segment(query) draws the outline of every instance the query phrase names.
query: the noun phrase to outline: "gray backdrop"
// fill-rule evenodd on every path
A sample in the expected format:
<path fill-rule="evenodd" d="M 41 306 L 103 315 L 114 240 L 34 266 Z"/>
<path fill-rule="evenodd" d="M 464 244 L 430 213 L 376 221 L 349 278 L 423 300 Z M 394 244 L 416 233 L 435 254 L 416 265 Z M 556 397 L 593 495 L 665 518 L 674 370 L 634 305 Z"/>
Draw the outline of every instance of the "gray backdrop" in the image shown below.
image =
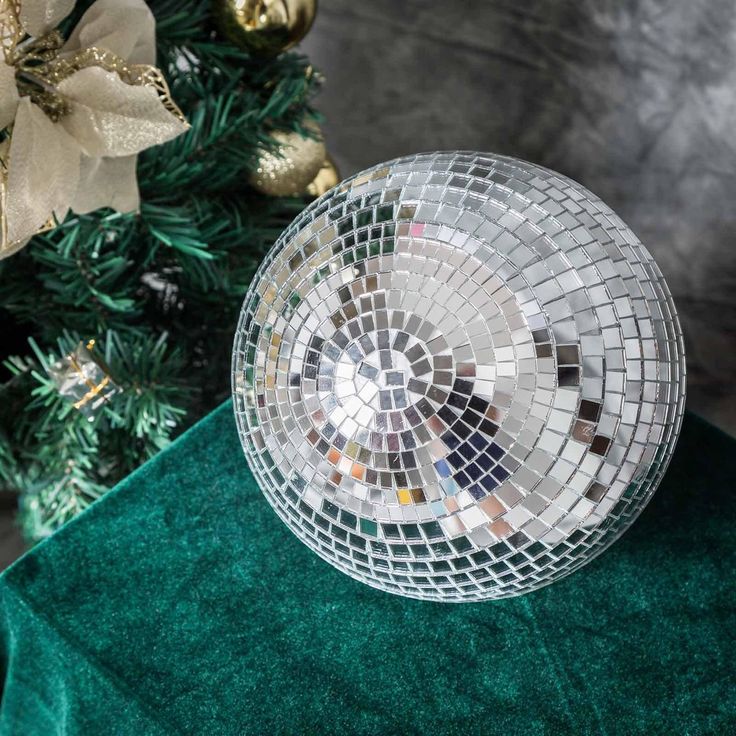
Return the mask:
<path fill-rule="evenodd" d="M 316 106 L 326 115 L 325 137 L 343 177 L 383 160 L 410 153 L 438 149 L 470 149 L 515 155 L 564 172 L 596 192 L 623 217 L 655 255 L 675 296 L 685 330 L 688 355 L 688 407 L 736 434 L 736 311 L 733 294 L 736 283 L 736 256 L 733 242 L 736 213 L 736 9 L 733 0 L 447 0 L 443 3 L 417 0 L 321 0 L 317 20 L 301 48 L 327 78 Z"/>

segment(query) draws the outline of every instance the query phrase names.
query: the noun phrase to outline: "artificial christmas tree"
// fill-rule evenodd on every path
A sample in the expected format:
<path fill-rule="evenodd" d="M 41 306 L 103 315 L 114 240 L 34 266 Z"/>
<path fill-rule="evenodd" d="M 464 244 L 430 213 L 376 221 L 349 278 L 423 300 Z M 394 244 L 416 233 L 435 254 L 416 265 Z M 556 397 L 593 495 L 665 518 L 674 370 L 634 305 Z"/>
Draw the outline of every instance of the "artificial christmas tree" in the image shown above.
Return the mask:
<path fill-rule="evenodd" d="M 3 328 L 3 369 L 0 387 L 0 487 L 20 493 L 20 519 L 26 538 L 38 541 L 80 511 L 228 394 L 230 345 L 241 298 L 264 251 L 305 203 L 304 197 L 276 198 L 257 192 L 248 183 L 265 151 L 278 151 L 277 132 L 284 131 L 319 137 L 309 99 L 319 80 L 305 58 L 293 53 L 258 57 L 221 37 L 209 0 L 152 0 L 149 4 L 156 21 L 156 61 L 189 128 L 172 140 L 141 152 L 137 163 L 138 211 L 120 213 L 108 207 L 83 214 L 70 212 L 60 224 L 34 237 L 26 247 L 0 263 L 0 318 Z M 58 30 L 67 39 L 91 3 L 80 1 Z M 97 2 L 97 15 L 116 6 Z"/>

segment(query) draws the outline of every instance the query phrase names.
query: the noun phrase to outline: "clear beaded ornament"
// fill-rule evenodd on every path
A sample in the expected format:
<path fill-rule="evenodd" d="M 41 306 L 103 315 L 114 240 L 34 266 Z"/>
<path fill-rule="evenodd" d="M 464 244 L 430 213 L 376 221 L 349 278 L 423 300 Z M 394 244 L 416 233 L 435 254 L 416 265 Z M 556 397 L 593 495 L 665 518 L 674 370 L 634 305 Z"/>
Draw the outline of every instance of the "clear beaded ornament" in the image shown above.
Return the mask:
<path fill-rule="evenodd" d="M 233 353 L 233 392 L 236 417 L 245 454 L 262 491 L 278 515 L 305 544 L 341 571 L 382 590 L 417 598 L 453 601 L 494 599 L 527 593 L 569 574 L 603 551 L 634 521 L 654 492 L 671 458 L 684 410 L 685 365 L 681 330 L 670 293 L 652 257 L 626 225 L 595 195 L 563 175 L 513 158 L 470 152 L 440 152 L 407 157 L 374 167 L 343 182 L 306 208 L 276 242 L 253 280 L 241 312 Z"/>

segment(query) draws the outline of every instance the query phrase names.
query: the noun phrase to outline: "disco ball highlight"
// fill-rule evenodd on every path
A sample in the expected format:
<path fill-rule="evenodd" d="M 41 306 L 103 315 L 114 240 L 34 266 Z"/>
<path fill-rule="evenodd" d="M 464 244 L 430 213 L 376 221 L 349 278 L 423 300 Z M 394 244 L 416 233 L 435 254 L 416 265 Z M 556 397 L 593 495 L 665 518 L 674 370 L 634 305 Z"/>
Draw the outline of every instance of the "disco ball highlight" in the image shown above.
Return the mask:
<path fill-rule="evenodd" d="M 683 416 L 685 371 L 682 336 L 671 295 L 652 257 L 622 220 L 595 195 L 563 175 L 516 159 L 481 153 L 449 152 L 411 156 L 382 164 L 346 180 L 306 208 L 272 247 L 246 295 L 234 343 L 233 392 L 238 428 L 247 460 L 268 502 L 299 539 L 333 566 L 369 585 L 395 594 L 442 601 L 475 601 L 519 595 L 548 584 L 576 570 L 606 548 L 634 521 L 654 492 L 670 460 Z"/>

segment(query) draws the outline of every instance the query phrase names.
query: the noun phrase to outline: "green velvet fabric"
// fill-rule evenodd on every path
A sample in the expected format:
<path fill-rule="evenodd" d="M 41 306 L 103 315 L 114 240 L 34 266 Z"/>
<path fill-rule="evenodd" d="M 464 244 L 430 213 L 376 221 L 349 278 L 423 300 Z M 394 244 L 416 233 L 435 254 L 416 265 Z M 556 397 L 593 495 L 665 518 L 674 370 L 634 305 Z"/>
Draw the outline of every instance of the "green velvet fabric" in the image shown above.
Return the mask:
<path fill-rule="evenodd" d="M 413 601 L 378 592 L 337 572 L 303 546 L 272 513 L 247 469 L 228 403 L 217 410 L 76 520 L 21 559 L 0 577 L 4 679 L 0 733 L 16 735 L 301 734 L 728 734 L 736 729 L 734 666 L 736 532 L 734 493 L 736 442 L 693 416 L 687 417 L 676 456 L 660 490 L 637 523 L 614 547 L 581 571 L 552 586 L 517 600 L 458 605 Z"/>

